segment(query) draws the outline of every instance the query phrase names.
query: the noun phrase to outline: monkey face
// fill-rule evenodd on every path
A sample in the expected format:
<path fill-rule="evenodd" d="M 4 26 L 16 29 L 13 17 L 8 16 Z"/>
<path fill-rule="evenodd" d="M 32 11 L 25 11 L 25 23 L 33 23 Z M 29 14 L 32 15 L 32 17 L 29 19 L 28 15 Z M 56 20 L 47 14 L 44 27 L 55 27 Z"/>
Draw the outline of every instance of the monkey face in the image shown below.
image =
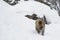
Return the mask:
<path fill-rule="evenodd" d="M 39 21 L 39 25 L 43 24 L 42 23 L 42 21 Z"/>

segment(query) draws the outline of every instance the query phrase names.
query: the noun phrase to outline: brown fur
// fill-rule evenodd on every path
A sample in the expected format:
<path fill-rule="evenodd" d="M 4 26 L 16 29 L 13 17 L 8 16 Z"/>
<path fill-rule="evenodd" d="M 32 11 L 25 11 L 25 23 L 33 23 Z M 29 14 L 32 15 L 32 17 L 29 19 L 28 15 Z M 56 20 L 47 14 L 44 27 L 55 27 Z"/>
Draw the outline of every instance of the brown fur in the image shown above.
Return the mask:
<path fill-rule="evenodd" d="M 35 23 L 36 27 L 36 30 L 37 32 L 42 34 L 43 36 L 44 34 L 45 24 L 44 20 L 40 18 L 41 19 L 37 19 Z"/>

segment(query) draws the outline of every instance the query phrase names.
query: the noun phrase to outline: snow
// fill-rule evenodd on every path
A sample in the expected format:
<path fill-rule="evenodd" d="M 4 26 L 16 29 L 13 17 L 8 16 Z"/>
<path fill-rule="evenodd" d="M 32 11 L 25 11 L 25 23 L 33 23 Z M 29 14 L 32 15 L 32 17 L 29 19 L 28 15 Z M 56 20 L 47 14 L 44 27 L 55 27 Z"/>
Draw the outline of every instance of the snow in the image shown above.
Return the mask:
<path fill-rule="evenodd" d="M 60 24 L 60 18 L 57 13 L 57 11 L 53 10 L 52 10 L 47 6 L 41 3 L 33 1 L 27 1 L 29 2 L 24 1 L 20 2 L 16 5 L 15 6 L 11 6 L 3 1 L 1 0 L 0 3 L 0 40 L 60 40 L 60 26 L 59 28 Z M 33 15 L 31 14 L 35 13 L 39 16 L 37 17 L 43 17 L 45 15 L 48 21 L 52 23 L 48 25 L 46 23 L 45 34 L 44 36 L 43 36 L 37 33 L 35 29 L 35 21 L 31 19 L 26 18 L 25 15 L 30 14 L 28 15 Z"/>

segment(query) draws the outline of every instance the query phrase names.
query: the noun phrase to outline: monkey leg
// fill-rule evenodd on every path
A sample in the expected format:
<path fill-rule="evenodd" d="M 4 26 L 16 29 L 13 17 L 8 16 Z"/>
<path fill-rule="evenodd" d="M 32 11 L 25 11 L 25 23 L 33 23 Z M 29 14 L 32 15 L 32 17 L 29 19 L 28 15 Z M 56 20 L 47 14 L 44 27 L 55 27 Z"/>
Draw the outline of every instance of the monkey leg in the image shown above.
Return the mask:
<path fill-rule="evenodd" d="M 36 26 L 36 30 L 39 34 L 40 32 L 40 31 Z"/>
<path fill-rule="evenodd" d="M 45 27 L 43 27 L 42 31 L 42 35 L 44 35 Z"/>

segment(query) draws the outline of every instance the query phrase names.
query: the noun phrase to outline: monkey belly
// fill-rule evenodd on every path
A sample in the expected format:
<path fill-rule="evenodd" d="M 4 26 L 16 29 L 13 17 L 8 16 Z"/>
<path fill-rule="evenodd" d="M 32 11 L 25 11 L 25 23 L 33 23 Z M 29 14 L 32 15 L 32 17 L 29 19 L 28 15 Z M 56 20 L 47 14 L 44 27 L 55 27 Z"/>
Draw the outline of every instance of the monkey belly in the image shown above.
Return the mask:
<path fill-rule="evenodd" d="M 42 26 L 38 28 L 40 29 L 41 31 L 43 27 L 44 26 Z"/>

